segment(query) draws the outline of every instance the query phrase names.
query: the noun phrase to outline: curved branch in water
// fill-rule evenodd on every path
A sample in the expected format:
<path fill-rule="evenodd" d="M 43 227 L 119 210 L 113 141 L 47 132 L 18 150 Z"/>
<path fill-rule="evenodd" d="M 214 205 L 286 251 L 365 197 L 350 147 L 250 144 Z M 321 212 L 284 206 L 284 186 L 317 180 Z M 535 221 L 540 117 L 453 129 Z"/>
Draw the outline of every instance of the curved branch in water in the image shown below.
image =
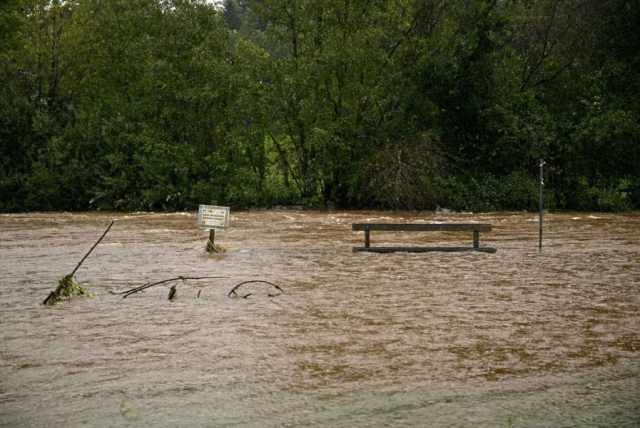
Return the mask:
<path fill-rule="evenodd" d="M 260 280 L 250 280 L 246 281 L 240 283 L 235 286 L 228 292 L 227 296 L 230 297 L 234 296 L 238 296 L 237 291 L 240 287 L 247 284 L 256 283 L 262 283 L 270 285 L 281 292 L 277 294 L 269 294 L 269 297 L 274 297 L 284 293 L 281 287 L 276 284 L 272 283 L 268 281 Z M 245 298 L 249 297 L 252 293 L 248 293 L 250 294 L 241 297 Z"/>

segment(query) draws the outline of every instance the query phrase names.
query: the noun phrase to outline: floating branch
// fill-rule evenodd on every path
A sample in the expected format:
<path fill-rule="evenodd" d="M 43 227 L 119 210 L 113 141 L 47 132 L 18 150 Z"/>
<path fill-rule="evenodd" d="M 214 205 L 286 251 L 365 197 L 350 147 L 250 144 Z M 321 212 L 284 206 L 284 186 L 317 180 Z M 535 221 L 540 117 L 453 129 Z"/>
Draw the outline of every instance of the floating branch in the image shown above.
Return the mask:
<path fill-rule="evenodd" d="M 253 294 L 251 293 L 244 295 L 240 296 L 237 292 L 240 287 L 247 284 L 257 283 L 261 283 L 265 284 L 270 285 L 280 291 L 276 294 L 268 294 L 269 297 L 275 297 L 280 295 L 284 293 L 281 287 L 276 284 L 272 283 L 268 281 L 260 280 L 251 280 L 249 281 L 245 281 L 240 283 L 235 286 L 228 292 L 227 297 L 238 297 L 247 298 Z"/>
<path fill-rule="evenodd" d="M 137 287 L 127 290 L 119 292 L 112 292 L 112 294 L 116 294 L 123 295 L 123 298 L 152 287 L 165 284 L 176 281 L 196 280 L 215 279 L 224 279 L 229 277 L 219 276 L 190 277 L 182 276 L 171 278 L 155 282 L 149 282 Z M 173 296 L 170 292 L 170 301 Z M 171 287 L 172 289 L 176 287 L 176 285 Z"/>
<path fill-rule="evenodd" d="M 75 281 L 74 276 L 75 274 L 87 258 L 97 246 L 104 238 L 114 224 L 114 220 L 113 219 L 101 236 L 83 257 L 76 266 L 71 273 L 67 275 L 60 280 L 56 289 L 49 294 L 43 302 L 43 305 L 53 305 L 63 299 L 68 299 L 75 296 L 88 295 L 88 291 L 86 290 Z"/>

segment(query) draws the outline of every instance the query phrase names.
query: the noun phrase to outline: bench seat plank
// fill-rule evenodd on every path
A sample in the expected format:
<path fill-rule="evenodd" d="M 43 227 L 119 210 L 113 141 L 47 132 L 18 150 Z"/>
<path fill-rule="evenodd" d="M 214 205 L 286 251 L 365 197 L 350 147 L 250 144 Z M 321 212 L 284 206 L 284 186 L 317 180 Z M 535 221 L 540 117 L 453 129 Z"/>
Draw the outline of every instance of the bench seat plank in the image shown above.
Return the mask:
<path fill-rule="evenodd" d="M 497 249 L 489 247 L 480 247 L 480 232 L 488 232 L 492 229 L 491 224 L 481 223 L 410 223 L 406 224 L 390 223 L 356 223 L 352 225 L 352 231 L 364 231 L 365 243 L 365 247 L 354 247 L 352 252 L 375 252 L 380 253 L 403 252 L 434 252 L 432 251 L 444 252 L 476 251 L 488 253 L 495 253 Z M 417 232 L 440 231 L 446 232 L 453 231 L 462 231 L 473 232 L 473 247 L 448 247 L 396 246 L 390 247 L 378 246 L 372 247 L 370 244 L 370 233 L 374 231 L 403 232 Z"/>
<path fill-rule="evenodd" d="M 487 232 L 491 231 L 491 224 L 477 223 L 413 223 L 405 224 L 383 223 L 356 223 L 351 225 L 353 231 L 399 231 L 415 232 L 424 231 L 472 231 Z"/>

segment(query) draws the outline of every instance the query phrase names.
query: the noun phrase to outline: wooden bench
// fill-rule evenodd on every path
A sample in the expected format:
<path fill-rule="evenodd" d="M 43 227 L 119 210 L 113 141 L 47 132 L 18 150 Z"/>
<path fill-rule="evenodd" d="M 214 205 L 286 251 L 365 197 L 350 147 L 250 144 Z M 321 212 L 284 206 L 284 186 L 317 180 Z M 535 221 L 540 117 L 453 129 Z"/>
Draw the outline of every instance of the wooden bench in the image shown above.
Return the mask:
<path fill-rule="evenodd" d="M 443 223 L 421 224 L 412 223 L 408 224 L 380 223 L 360 223 L 352 225 L 352 231 L 364 231 L 364 247 L 354 247 L 352 252 L 377 252 L 381 253 L 400 252 L 419 252 L 442 251 L 450 252 L 465 251 L 477 251 L 489 253 L 495 253 L 497 249 L 489 247 L 480 247 L 479 238 L 480 232 L 489 232 L 492 228 L 490 224 L 470 223 Z M 370 244 L 370 231 L 374 231 L 405 232 L 454 231 L 464 231 L 473 232 L 473 247 L 372 247 Z"/>

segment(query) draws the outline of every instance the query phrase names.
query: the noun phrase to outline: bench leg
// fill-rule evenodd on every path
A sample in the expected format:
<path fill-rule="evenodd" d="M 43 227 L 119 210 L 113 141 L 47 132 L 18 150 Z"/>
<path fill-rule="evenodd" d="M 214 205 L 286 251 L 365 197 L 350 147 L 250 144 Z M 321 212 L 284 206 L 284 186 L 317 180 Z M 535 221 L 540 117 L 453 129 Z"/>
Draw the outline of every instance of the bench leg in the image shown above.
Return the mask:
<path fill-rule="evenodd" d="M 473 231 L 473 247 L 474 249 L 478 249 L 479 247 L 479 231 Z"/>
<path fill-rule="evenodd" d="M 364 235 L 365 241 L 365 248 L 369 248 L 370 246 L 370 231 L 367 229 L 365 229 L 364 234 L 365 232 L 365 237 Z"/>

